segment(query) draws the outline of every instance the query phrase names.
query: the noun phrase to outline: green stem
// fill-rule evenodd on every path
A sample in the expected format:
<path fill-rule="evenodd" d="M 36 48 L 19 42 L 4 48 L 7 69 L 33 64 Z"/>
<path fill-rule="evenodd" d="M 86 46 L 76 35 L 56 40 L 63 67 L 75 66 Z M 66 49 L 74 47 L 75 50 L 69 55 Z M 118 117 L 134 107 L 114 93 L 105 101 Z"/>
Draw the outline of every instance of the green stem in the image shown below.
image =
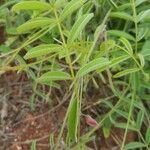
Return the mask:
<path fill-rule="evenodd" d="M 132 7 L 134 20 L 135 26 L 135 53 L 137 56 L 138 42 L 138 28 L 137 19 L 137 15 L 135 3 L 135 0 L 131 0 Z"/>
<path fill-rule="evenodd" d="M 65 48 L 66 49 L 68 54 L 69 54 L 69 51 L 64 37 L 62 29 L 60 23 L 59 18 L 57 12 L 55 8 L 53 8 L 54 13 L 57 21 L 57 23 L 61 37 Z M 70 55 L 67 55 L 68 62 L 70 69 L 72 77 L 74 78 L 74 73 L 72 64 L 71 60 Z"/>
<path fill-rule="evenodd" d="M 100 26 L 99 32 L 98 32 L 96 37 L 95 38 L 93 43 L 90 49 L 86 59 L 86 62 L 88 62 L 93 51 L 97 42 L 99 37 L 101 33 L 105 27 L 106 22 L 110 14 L 111 10 L 111 8 L 107 13 L 104 19 L 103 20 L 102 24 Z"/>
<path fill-rule="evenodd" d="M 135 91 L 133 91 L 132 96 L 132 98 L 130 106 L 128 118 L 126 127 L 124 135 L 123 140 L 121 147 L 121 149 L 119 150 L 123 150 L 124 148 L 124 146 L 125 144 L 128 131 L 128 129 L 131 117 L 133 110 L 134 103 L 135 97 Z"/>

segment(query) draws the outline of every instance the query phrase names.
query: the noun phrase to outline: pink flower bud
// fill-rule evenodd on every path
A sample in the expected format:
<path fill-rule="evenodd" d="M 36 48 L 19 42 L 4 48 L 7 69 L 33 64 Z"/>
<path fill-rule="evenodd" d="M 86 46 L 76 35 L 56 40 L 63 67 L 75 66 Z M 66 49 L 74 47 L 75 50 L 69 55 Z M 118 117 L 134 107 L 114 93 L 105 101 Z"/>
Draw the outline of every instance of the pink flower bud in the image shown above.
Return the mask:
<path fill-rule="evenodd" d="M 97 121 L 90 116 L 88 115 L 84 116 L 86 117 L 86 122 L 89 126 L 94 127 L 96 127 L 98 125 Z"/>

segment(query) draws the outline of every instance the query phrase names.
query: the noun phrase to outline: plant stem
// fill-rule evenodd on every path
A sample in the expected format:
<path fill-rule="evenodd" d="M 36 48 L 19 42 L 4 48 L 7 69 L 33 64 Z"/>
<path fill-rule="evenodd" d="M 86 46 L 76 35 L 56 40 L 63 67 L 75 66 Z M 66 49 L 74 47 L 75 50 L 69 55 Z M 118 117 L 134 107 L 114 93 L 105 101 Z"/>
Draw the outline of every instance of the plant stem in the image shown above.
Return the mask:
<path fill-rule="evenodd" d="M 135 3 L 135 0 L 131 0 L 132 7 L 134 20 L 135 26 L 135 55 L 137 55 L 138 43 L 138 28 L 137 19 L 137 15 Z"/>
<path fill-rule="evenodd" d="M 123 150 L 124 148 L 124 146 L 125 144 L 128 131 L 128 129 L 131 117 L 133 110 L 134 103 L 135 99 L 135 91 L 133 90 L 131 103 L 130 106 L 128 118 L 126 127 L 124 135 L 123 140 L 121 147 L 121 149 L 119 150 Z"/>
<path fill-rule="evenodd" d="M 58 15 L 56 10 L 54 6 L 53 10 L 57 21 L 57 23 L 61 37 L 65 48 L 66 49 L 68 54 L 69 54 L 69 51 L 67 47 L 67 45 L 64 37 L 60 23 Z M 72 64 L 71 60 L 70 55 L 69 56 L 67 55 L 68 62 L 70 69 L 72 77 L 74 78 L 74 73 Z"/>

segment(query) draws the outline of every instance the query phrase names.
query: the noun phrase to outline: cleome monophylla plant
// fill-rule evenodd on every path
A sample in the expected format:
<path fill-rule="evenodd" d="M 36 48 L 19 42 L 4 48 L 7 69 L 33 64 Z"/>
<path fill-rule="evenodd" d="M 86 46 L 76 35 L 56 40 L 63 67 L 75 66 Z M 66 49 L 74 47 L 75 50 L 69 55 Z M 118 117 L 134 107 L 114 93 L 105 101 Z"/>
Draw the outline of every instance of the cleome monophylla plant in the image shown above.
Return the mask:
<path fill-rule="evenodd" d="M 39 1 L 15 0 L 9 1 L 0 7 L 0 21 L 5 27 L 7 35 L 7 40 L 4 45 L 0 45 L 0 73 L 3 74 L 8 71 L 26 72 L 32 83 L 33 91 L 30 101 L 31 109 L 34 110 L 34 105 L 37 96 L 47 101 L 53 101 L 50 98 L 52 89 L 61 89 L 61 84 L 65 84 L 71 94 L 66 114 L 64 119 L 56 141 L 54 145 L 54 149 L 59 149 L 60 143 L 63 138 L 68 149 L 86 149 L 86 143 L 95 139 L 95 132 L 101 128 L 105 137 L 108 137 L 112 126 L 124 129 L 124 134 L 123 139 L 120 145 L 120 150 L 129 149 L 144 148 L 148 150 L 150 147 L 150 102 L 150 35 L 150 0 L 59 0 Z M 98 123 L 95 127 L 89 127 L 84 134 L 80 134 L 81 120 L 81 115 L 83 112 L 83 106 L 86 102 L 85 95 L 88 89 L 89 84 L 92 84 L 93 90 L 100 87 L 99 80 L 106 85 L 116 99 L 112 100 L 103 100 L 100 105 L 108 110 L 104 115 L 99 115 L 96 119 Z M 126 138 L 129 131 L 134 131 L 137 135 L 137 140 L 126 144 Z M 49 87 L 49 92 L 42 91 L 39 87 L 45 85 Z M 117 118 L 123 118 L 123 122 L 118 122 Z"/>

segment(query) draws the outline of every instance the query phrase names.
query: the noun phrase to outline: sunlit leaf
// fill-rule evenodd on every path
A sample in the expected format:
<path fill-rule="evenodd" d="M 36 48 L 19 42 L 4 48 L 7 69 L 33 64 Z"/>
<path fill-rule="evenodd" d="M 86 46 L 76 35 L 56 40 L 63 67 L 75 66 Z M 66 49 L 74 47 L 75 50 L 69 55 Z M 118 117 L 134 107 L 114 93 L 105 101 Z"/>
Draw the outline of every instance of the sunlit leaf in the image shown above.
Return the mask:
<path fill-rule="evenodd" d="M 64 48 L 60 45 L 56 44 L 41 44 L 41 45 L 34 47 L 29 50 L 24 57 L 25 59 L 34 58 L 40 57 L 48 54 L 58 52 Z"/>
<path fill-rule="evenodd" d="M 79 36 L 86 25 L 90 20 L 93 16 L 92 12 L 91 14 L 87 14 L 80 17 L 79 18 L 75 23 L 72 28 L 69 35 L 68 40 L 68 42 L 72 42 L 79 37 Z"/>
<path fill-rule="evenodd" d="M 69 138 L 72 140 L 76 140 L 77 142 L 77 131 L 78 121 L 79 113 L 78 108 L 79 110 L 78 106 L 79 108 L 78 100 L 77 99 L 73 99 L 73 102 L 72 102 L 68 118 L 68 130 Z"/>
<path fill-rule="evenodd" d="M 122 37 L 121 36 L 120 40 L 122 43 L 126 48 L 130 54 L 133 54 L 133 50 L 131 44 L 130 43 L 126 38 Z"/>
<path fill-rule="evenodd" d="M 49 25 L 50 25 L 54 26 L 55 24 L 55 20 L 53 19 L 48 18 L 44 17 L 43 18 L 39 17 L 41 18 L 32 19 L 19 26 L 17 29 L 17 32 L 20 34 L 26 33 L 31 30 L 34 29 L 36 29 L 48 26 Z"/>
<path fill-rule="evenodd" d="M 63 20 L 74 12 L 74 11 L 82 6 L 86 0 L 73 0 L 69 2 L 65 7 L 61 13 L 60 18 L 60 20 Z"/>
<path fill-rule="evenodd" d="M 130 74 L 134 72 L 136 72 L 140 70 L 139 68 L 134 68 L 130 69 L 126 69 L 120 72 L 119 72 L 113 76 L 113 78 L 117 78 Z"/>
<path fill-rule="evenodd" d="M 12 7 L 12 11 L 17 12 L 19 12 L 21 10 L 35 10 L 42 11 L 49 10 L 50 9 L 50 5 L 48 3 L 37 1 L 24 1 L 16 4 Z"/>
<path fill-rule="evenodd" d="M 71 79 L 70 75 L 68 73 L 60 71 L 53 71 L 45 73 L 35 81 L 42 83 L 42 82 L 46 82 L 60 80 L 67 80 Z"/>
<path fill-rule="evenodd" d="M 103 41 L 105 42 L 101 43 L 100 48 L 100 53 L 101 53 L 106 51 L 107 52 L 115 47 L 115 43 L 116 44 L 114 40 L 106 40 L 108 41 Z M 104 52 L 104 54 L 105 54 L 105 53 Z"/>
<path fill-rule="evenodd" d="M 112 67 L 130 58 L 130 56 L 128 55 L 121 55 L 123 56 L 116 57 L 111 60 L 110 68 L 111 67 Z"/>
<path fill-rule="evenodd" d="M 140 22 L 144 20 L 145 18 L 150 16 L 150 9 L 146 10 L 145 10 L 139 13 L 137 17 L 137 22 Z"/>
<path fill-rule="evenodd" d="M 130 21 L 134 21 L 133 17 L 130 15 L 124 12 L 112 12 L 110 16 L 116 18 L 118 18 Z"/>
<path fill-rule="evenodd" d="M 82 67 L 81 68 L 80 70 L 79 68 L 79 72 L 78 70 L 76 77 L 81 77 L 91 72 L 91 71 L 95 71 L 94 70 L 102 68 L 106 66 L 110 63 L 108 59 L 106 58 L 101 57 L 103 58 L 98 58 L 93 60 L 90 62 L 86 64 Z"/>
<path fill-rule="evenodd" d="M 114 30 L 109 30 L 107 31 L 108 35 L 111 35 L 119 37 L 123 37 L 129 40 L 135 41 L 135 38 L 131 35 L 125 32 L 126 31 Z"/>

